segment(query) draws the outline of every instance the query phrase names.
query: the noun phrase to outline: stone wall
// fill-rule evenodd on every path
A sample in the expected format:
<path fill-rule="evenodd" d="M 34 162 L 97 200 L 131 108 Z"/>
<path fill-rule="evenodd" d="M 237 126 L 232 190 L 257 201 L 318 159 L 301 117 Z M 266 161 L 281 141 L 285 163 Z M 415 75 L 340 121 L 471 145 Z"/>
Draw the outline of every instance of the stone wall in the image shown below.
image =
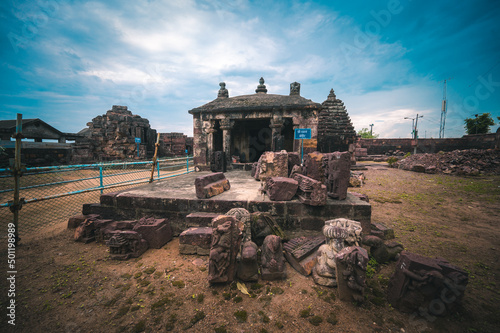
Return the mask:
<path fill-rule="evenodd" d="M 175 156 L 186 156 L 186 150 L 188 150 L 188 154 L 192 154 L 193 144 L 193 138 L 186 135 L 182 133 L 174 132 L 169 133 L 160 133 L 161 151 L 159 156 L 166 156 L 170 157 Z"/>
<path fill-rule="evenodd" d="M 461 138 L 452 138 L 436 139 L 432 138 L 426 139 L 418 138 L 418 144 L 417 153 L 436 153 L 440 151 L 448 151 L 470 149 L 495 149 L 495 141 L 496 143 L 495 133 L 491 133 L 487 134 L 466 135 Z M 398 150 L 406 153 L 409 152 L 413 153 L 414 149 L 414 140 L 407 138 L 399 139 L 359 139 L 358 146 L 362 148 L 366 148 L 368 155 L 382 155 Z"/>

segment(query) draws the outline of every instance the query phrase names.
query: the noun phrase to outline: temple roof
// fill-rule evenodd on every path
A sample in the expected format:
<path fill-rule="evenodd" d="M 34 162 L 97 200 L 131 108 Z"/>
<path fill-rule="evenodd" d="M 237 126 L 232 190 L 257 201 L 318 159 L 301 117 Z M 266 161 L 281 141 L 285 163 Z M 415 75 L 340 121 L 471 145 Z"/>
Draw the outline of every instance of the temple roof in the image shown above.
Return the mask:
<path fill-rule="evenodd" d="M 244 111 L 248 111 L 269 110 L 274 108 L 313 109 L 321 109 L 321 104 L 312 101 L 298 95 L 282 95 L 262 93 L 260 92 L 252 95 L 244 95 L 227 98 L 218 98 L 202 106 L 192 109 L 188 111 L 190 114 L 202 112 L 221 112 Z"/>

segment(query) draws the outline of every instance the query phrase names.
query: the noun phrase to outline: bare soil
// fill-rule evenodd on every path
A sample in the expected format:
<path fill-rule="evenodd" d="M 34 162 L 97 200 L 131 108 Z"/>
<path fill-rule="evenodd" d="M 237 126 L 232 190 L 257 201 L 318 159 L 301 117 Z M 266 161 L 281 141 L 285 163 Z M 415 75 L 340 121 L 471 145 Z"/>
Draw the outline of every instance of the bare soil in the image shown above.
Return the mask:
<path fill-rule="evenodd" d="M 251 296 L 241 292 L 236 284 L 210 286 L 207 281 L 208 257 L 179 255 L 177 238 L 158 250 L 150 249 L 142 257 L 124 262 L 109 260 L 106 246 L 94 243 L 85 244 L 72 241 L 72 231 L 65 229 L 65 223 L 61 223 L 30 238 L 25 238 L 17 249 L 16 310 L 16 329 L 6 323 L 6 315 L 2 314 L 2 332 L 181 332 L 426 332 L 497 332 L 500 325 L 499 293 L 500 255 L 500 176 L 468 177 L 423 174 L 387 168 L 385 163 L 370 163 L 365 173 L 367 180 L 363 187 L 349 190 L 369 195 L 372 206 L 372 221 L 394 228 L 396 238 L 408 251 L 431 257 L 440 256 L 469 272 L 469 281 L 462 304 L 457 312 L 445 318 L 419 318 L 393 309 L 385 298 L 384 293 L 395 264 L 378 265 L 368 282 L 366 301 L 362 304 L 339 301 L 336 289 L 317 286 L 310 277 L 303 277 L 287 264 L 288 279 L 281 281 L 244 283 Z M 1 309 L 7 309 L 5 278 L 1 282 Z M 2 238 L 2 271 L 6 271 L 5 238 Z"/>

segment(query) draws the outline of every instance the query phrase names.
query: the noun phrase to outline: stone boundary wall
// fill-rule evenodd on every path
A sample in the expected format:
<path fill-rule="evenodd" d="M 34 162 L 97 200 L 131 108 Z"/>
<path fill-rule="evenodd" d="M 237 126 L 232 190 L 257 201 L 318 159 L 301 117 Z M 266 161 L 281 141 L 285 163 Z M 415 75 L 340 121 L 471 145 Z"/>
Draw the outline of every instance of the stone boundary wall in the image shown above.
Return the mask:
<path fill-rule="evenodd" d="M 449 152 L 447 151 L 470 149 L 495 149 L 496 141 L 495 133 L 487 133 L 489 134 L 466 135 L 461 138 L 451 138 L 437 139 L 433 138 L 425 139 L 419 138 L 417 152 L 420 153 L 436 153 L 440 151 Z M 382 139 L 359 139 L 357 145 L 362 148 L 366 148 L 368 155 L 382 155 L 392 151 L 400 150 L 398 151 L 409 152 L 413 153 L 414 147 L 414 140 L 409 138 L 389 139 L 380 138 Z"/>

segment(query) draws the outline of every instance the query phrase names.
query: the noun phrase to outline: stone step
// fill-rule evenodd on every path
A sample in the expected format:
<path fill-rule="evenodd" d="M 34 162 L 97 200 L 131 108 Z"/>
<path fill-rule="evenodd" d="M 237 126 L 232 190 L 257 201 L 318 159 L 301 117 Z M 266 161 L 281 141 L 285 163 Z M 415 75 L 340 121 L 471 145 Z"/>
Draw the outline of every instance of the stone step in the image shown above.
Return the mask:
<path fill-rule="evenodd" d="M 200 212 L 193 212 L 186 216 L 186 226 L 189 227 L 211 227 L 211 223 L 212 219 L 222 214 L 217 213 L 201 212 Z"/>

